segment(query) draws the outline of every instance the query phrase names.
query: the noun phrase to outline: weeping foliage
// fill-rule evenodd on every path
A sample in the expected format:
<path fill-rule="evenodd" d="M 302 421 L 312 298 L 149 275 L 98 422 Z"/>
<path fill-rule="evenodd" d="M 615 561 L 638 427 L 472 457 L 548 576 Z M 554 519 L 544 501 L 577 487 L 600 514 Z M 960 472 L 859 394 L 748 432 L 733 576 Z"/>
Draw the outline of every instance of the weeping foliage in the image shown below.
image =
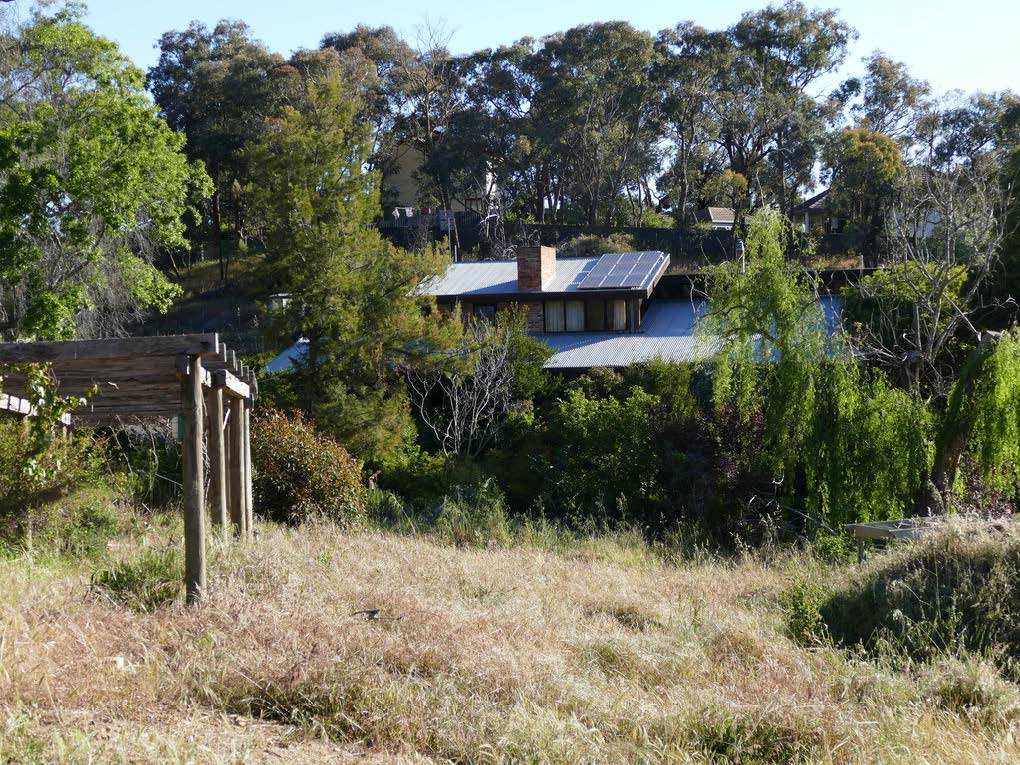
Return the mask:
<path fill-rule="evenodd" d="M 1016 330 L 1003 334 L 985 359 L 980 377 L 968 404 L 975 420 L 970 437 L 970 449 L 990 488 L 1000 490 L 1016 484 L 1020 479 L 1020 334 Z"/>
<path fill-rule="evenodd" d="M 801 447 L 810 431 L 816 403 L 819 367 L 831 351 L 824 312 L 807 277 L 792 270 L 786 261 L 782 244 L 789 224 L 777 210 L 763 209 L 752 217 L 746 242 L 746 266 L 729 262 L 713 269 L 708 277 L 711 306 L 701 326 L 704 343 L 720 346 L 714 364 L 713 400 L 717 408 L 734 405 L 745 418 L 760 411 L 764 414 L 766 439 L 762 453 L 766 465 L 778 473 L 794 468 Z"/>
<path fill-rule="evenodd" d="M 807 491 L 806 501 L 809 511 L 835 524 L 900 518 L 917 488 L 919 477 L 928 473 L 932 465 L 934 420 L 927 405 L 911 393 L 891 387 L 882 371 L 864 369 L 854 361 L 839 360 L 826 365 L 821 381 L 812 430 L 803 450 L 803 462 Z"/>
<path fill-rule="evenodd" d="M 717 343 L 719 352 L 714 366 L 713 401 L 716 408 L 735 407 L 746 422 L 756 415 L 764 418 L 762 445 L 757 456 L 762 466 L 784 479 L 784 489 L 793 500 L 805 503 L 809 511 L 835 524 L 903 516 L 922 479 L 931 470 L 935 421 L 927 403 L 909 392 L 894 388 L 881 370 L 866 368 L 850 357 L 838 334 L 830 338 L 824 311 L 807 277 L 796 272 L 785 260 L 783 246 L 787 224 L 777 211 L 763 211 L 752 216 L 746 248 L 746 268 L 733 263 L 717 268 L 711 276 L 711 305 L 704 327 L 706 343 Z"/>

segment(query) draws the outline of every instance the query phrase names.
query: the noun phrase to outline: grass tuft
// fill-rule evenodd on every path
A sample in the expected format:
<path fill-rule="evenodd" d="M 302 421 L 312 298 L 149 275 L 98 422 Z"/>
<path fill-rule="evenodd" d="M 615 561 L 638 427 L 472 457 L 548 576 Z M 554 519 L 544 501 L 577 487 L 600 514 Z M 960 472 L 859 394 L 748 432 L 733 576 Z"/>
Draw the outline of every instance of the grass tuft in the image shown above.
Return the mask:
<path fill-rule="evenodd" d="M 179 549 L 175 547 L 156 550 L 145 550 L 131 557 L 117 562 L 108 567 L 95 571 L 92 577 L 93 588 L 116 602 L 142 612 L 151 612 L 176 600 L 180 592 L 183 573 L 183 560 Z"/>

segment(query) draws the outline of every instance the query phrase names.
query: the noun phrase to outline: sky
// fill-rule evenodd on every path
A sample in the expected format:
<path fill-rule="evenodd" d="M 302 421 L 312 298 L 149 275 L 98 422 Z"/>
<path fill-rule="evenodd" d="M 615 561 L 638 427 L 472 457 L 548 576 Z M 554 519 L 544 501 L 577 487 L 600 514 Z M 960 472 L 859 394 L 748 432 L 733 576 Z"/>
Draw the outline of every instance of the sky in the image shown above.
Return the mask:
<path fill-rule="evenodd" d="M 348 0 L 172 0 L 168 1 L 87 0 L 89 24 L 99 33 L 116 40 L 137 65 L 148 69 L 157 59 L 156 41 L 164 31 L 184 28 L 192 19 L 211 25 L 223 17 L 243 19 L 252 28 L 255 37 L 283 55 L 301 47 L 315 47 L 326 32 L 346 31 L 361 23 L 373 26 L 390 25 L 411 41 L 424 24 L 443 24 L 452 35 L 450 48 L 458 53 L 504 44 L 526 36 L 538 37 L 592 21 L 626 20 L 636 27 L 654 32 L 688 19 L 710 28 L 723 28 L 738 20 L 743 12 L 764 7 L 762 0 L 715 0 L 688 4 L 674 0 L 641 0 L 629 2 L 602 0 L 517 0 L 471 3 L 455 0 L 352 2 Z M 839 7 L 842 18 L 852 24 L 861 35 L 851 48 L 842 75 L 861 72 L 861 58 L 878 49 L 907 64 L 915 76 L 929 80 L 935 92 L 1012 89 L 1020 92 L 1020 3 L 1016 0 L 986 0 L 964 3 L 941 0 L 857 0 L 840 3 L 807 1 L 810 6 Z"/>

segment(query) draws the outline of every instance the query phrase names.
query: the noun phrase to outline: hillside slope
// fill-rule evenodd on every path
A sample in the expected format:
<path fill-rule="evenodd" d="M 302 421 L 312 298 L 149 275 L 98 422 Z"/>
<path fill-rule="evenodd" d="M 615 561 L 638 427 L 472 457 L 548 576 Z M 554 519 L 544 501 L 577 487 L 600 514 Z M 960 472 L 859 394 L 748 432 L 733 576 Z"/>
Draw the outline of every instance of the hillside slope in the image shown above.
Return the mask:
<path fill-rule="evenodd" d="M 795 555 L 769 565 L 753 560 L 666 566 L 639 545 L 593 540 L 559 554 L 539 549 L 457 549 L 414 538 L 316 525 L 293 530 L 267 526 L 249 547 L 216 549 L 210 599 L 200 607 L 166 606 L 146 615 L 118 604 L 89 586 L 88 571 L 32 565 L 23 559 L 0 562 L 0 760 L 19 762 L 363 762 L 403 760 L 422 762 L 1016 762 L 1020 752 L 1008 729 L 989 727 L 932 699 L 912 676 L 824 648 L 806 649 L 785 638 L 778 596 L 815 564 Z M 146 544 L 162 546 L 174 535 L 157 529 Z M 129 543 L 119 553 L 135 555 Z"/>

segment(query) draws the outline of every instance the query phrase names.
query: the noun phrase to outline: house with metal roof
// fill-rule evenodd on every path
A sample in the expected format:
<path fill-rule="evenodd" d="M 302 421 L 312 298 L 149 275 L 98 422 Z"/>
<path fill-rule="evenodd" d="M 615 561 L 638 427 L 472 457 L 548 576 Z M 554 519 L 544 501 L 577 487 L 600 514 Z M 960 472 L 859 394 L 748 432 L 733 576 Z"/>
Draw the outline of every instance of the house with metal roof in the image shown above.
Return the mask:
<path fill-rule="evenodd" d="M 516 261 L 487 261 L 452 263 L 444 275 L 421 284 L 420 291 L 434 296 L 441 309 L 459 305 L 463 315 L 491 318 L 500 310 L 515 305 L 525 308 L 529 333 L 554 351 L 544 367 L 561 370 L 585 370 L 597 367 L 618 368 L 655 359 L 685 363 L 700 361 L 716 353 L 717 345 L 697 333 L 696 324 L 707 308 L 706 300 L 692 296 L 689 287 L 684 298 L 662 278 L 669 266 L 669 255 L 656 251 L 606 254 L 600 257 L 557 258 L 555 248 L 546 247 L 519 248 Z M 279 355 L 265 369 L 271 372 L 289 370 L 307 353 L 307 341 L 302 339 Z M 830 332 L 838 325 L 840 308 L 838 296 L 820 297 Z M 673 275 L 674 282 L 685 278 Z"/>
<path fill-rule="evenodd" d="M 452 263 L 445 275 L 422 286 L 423 291 L 434 296 L 440 306 L 460 305 L 463 314 L 491 318 L 501 309 L 516 303 L 526 310 L 528 332 L 554 350 L 545 367 L 565 370 L 598 367 L 619 367 L 656 358 L 675 361 L 696 361 L 706 349 L 700 349 L 695 334 L 695 324 L 704 304 L 700 301 L 654 299 L 655 290 L 669 265 L 669 255 L 656 251 L 606 254 L 600 257 L 557 258 L 555 249 L 550 247 L 519 248 L 516 261 L 492 261 Z"/>
<path fill-rule="evenodd" d="M 819 231 L 826 234 L 839 233 L 843 231 L 847 223 L 845 219 L 839 217 L 834 214 L 828 199 L 830 192 L 828 188 L 792 208 L 790 212 L 790 219 L 799 224 L 802 232 Z"/>
<path fill-rule="evenodd" d="M 725 207 L 708 206 L 702 209 L 696 210 L 694 214 L 695 221 L 701 223 L 710 223 L 712 230 L 732 230 L 735 222 L 735 212 L 733 208 Z"/>

